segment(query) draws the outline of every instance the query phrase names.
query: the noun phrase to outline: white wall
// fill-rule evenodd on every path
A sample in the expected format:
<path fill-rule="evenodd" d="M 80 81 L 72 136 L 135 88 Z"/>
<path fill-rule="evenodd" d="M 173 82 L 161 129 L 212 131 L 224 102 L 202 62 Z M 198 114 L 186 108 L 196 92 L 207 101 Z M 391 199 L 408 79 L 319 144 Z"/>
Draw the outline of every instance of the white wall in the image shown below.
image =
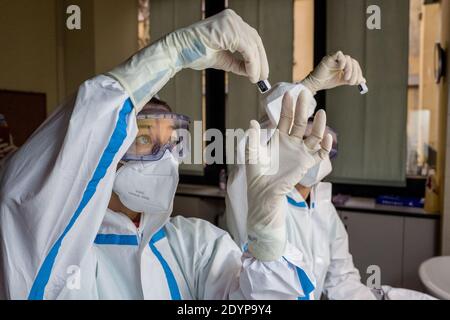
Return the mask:
<path fill-rule="evenodd" d="M 95 35 L 95 69 L 96 73 L 100 73 L 108 71 L 114 67 L 119 63 L 125 60 L 138 50 L 138 0 L 94 0 L 94 9 L 95 15 L 94 19 Z"/>
<path fill-rule="evenodd" d="M 47 93 L 47 104 L 49 111 L 56 104 L 58 99 L 57 95 L 58 89 L 57 73 L 56 26 L 56 0 L 26 1 L 0 0 L 0 89 L 40 92 Z"/>
<path fill-rule="evenodd" d="M 138 50 L 138 0 L 129 1 L 117 0 L 65 0 L 65 4 L 62 8 L 63 14 L 67 5 L 74 4 L 80 6 L 82 14 L 82 29 L 71 31 L 64 28 L 64 62 L 65 70 L 64 74 L 67 94 L 74 92 L 83 81 L 97 74 L 106 72 L 125 60 Z"/>
<path fill-rule="evenodd" d="M 137 0 L 130 1 L 116 0 L 50 0 L 28 1 L 0 0 L 0 41 L 1 45 L 0 58 L 0 89 L 37 92 L 45 93 L 47 97 L 47 109 L 50 113 L 66 96 L 74 92 L 83 81 L 97 74 L 107 71 L 127 58 L 137 51 L 137 24 L 138 4 Z M 79 5 L 81 9 L 82 29 L 69 31 L 65 26 L 67 17 L 66 12 L 67 6 L 73 4 Z"/>

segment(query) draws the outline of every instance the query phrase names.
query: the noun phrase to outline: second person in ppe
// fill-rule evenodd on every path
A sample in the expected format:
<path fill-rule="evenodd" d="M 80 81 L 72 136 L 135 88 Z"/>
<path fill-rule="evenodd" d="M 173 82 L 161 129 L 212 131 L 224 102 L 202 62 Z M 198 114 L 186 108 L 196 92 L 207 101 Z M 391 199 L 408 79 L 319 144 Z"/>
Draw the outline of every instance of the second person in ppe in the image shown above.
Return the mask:
<path fill-rule="evenodd" d="M 432 299 L 432 297 L 415 291 L 384 286 L 378 290 L 373 290 L 362 283 L 359 272 L 355 267 L 349 249 L 347 232 L 332 202 L 332 185 L 321 181 L 332 172 L 331 158 L 337 156 L 337 135 L 328 127 L 324 134 L 333 137 L 332 147 L 329 154 L 307 172 L 284 197 L 283 208 L 288 242 L 300 249 L 306 259 L 306 263 L 312 270 L 316 285 L 313 293 L 316 300 L 325 297 L 332 300 L 355 299 L 373 300 L 382 298 L 387 299 Z M 365 82 L 359 64 L 353 59 L 339 52 L 331 56 L 325 57 L 319 66 L 300 84 L 278 84 L 263 99 L 263 103 L 266 108 L 267 115 L 262 122 L 264 128 L 276 128 L 283 119 L 285 114 L 290 114 L 291 95 L 309 91 L 315 93 L 320 90 L 333 88 L 342 85 L 355 85 Z M 240 248 L 245 248 L 249 240 L 249 236 L 246 225 L 246 214 L 249 204 L 245 196 L 247 188 L 246 166 L 237 165 L 232 172 L 228 183 L 225 225 Z M 305 135 L 313 139 L 321 134 L 309 123 Z M 311 101 L 308 116 L 313 114 L 316 104 Z M 239 158 L 243 152 L 242 143 L 237 150 Z M 278 106 L 277 100 L 282 101 Z"/>
<path fill-rule="evenodd" d="M 387 286 L 377 289 L 371 289 L 362 283 L 359 271 L 355 268 L 349 248 L 348 234 L 332 202 L 332 184 L 321 181 L 332 172 L 332 165 L 330 159 L 326 159 L 310 170 L 305 176 L 289 193 L 285 199 L 284 207 L 287 226 L 287 235 L 288 241 L 300 249 L 310 267 L 316 283 L 314 294 L 316 300 L 326 297 L 332 300 L 364 300 L 387 299 L 432 299 L 432 297 L 416 291 L 394 288 Z M 241 218 L 246 206 L 238 194 L 246 191 L 239 172 L 233 172 L 229 182 L 229 195 L 227 201 L 226 220 L 228 227 L 237 243 L 243 248 L 248 241 L 245 228 L 245 221 Z M 326 129 L 333 135 L 333 147 L 337 144 L 336 135 L 331 129 Z M 330 153 L 330 158 L 337 156 L 337 150 L 335 146 Z M 242 166 L 237 171 L 243 170 Z M 311 134 L 311 129 L 307 134 Z"/>

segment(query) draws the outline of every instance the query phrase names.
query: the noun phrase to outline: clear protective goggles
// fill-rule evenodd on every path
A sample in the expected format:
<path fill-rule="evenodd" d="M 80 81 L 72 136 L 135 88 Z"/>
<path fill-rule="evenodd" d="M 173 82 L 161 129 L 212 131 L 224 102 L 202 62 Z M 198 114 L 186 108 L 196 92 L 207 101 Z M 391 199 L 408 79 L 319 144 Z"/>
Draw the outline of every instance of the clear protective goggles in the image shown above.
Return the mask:
<path fill-rule="evenodd" d="M 137 136 L 133 143 L 123 158 L 122 161 L 157 161 L 161 159 L 167 151 L 171 152 L 177 159 L 183 158 L 190 152 L 189 137 L 189 130 L 190 118 L 184 115 L 158 110 L 144 110 L 137 115 L 138 132 Z"/>

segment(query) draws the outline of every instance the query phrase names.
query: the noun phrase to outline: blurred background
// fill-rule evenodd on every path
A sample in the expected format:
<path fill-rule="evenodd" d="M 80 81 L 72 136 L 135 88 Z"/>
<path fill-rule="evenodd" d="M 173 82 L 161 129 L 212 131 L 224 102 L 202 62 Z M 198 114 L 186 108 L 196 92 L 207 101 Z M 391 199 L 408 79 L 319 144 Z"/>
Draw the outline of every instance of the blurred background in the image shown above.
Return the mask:
<path fill-rule="evenodd" d="M 340 50 L 356 58 L 362 66 L 370 90 L 369 94 L 361 96 L 356 88 L 341 88 L 317 94 L 318 105 L 327 111 L 329 124 L 338 132 L 339 156 L 333 163 L 334 171 L 328 180 L 333 183 L 334 202 L 349 234 L 351 251 L 364 280 L 368 265 L 379 265 L 382 271 L 382 284 L 417 289 L 422 287 L 417 271 L 421 263 L 431 257 L 442 254 L 450 255 L 450 198 L 445 190 L 450 184 L 450 131 L 448 127 L 448 47 L 450 35 L 449 0 L 148 0 L 0 0 L 0 136 L 0 144 L 20 147 L 32 133 L 61 102 L 74 93 L 83 81 L 111 69 L 137 51 L 169 32 L 219 12 L 225 8 L 232 8 L 260 33 L 268 53 L 271 83 L 301 81 L 325 55 Z M 183 70 L 160 93 L 160 97 L 169 103 L 176 112 L 187 114 L 194 120 L 202 121 L 202 130 L 213 128 L 222 130 L 247 127 L 250 120 L 262 118 L 264 112 L 259 105 L 259 92 L 248 80 L 216 70 L 199 71 Z M 232 167 L 218 162 L 213 165 L 184 165 L 173 214 L 200 217 L 218 224 L 223 214 L 226 178 Z M 72 13 L 67 11 L 71 5 L 79 6 L 81 15 L 81 29 L 69 29 L 66 24 Z M 380 29 L 371 29 L 366 22 L 374 14 L 367 9 L 375 4 L 379 8 Z"/>

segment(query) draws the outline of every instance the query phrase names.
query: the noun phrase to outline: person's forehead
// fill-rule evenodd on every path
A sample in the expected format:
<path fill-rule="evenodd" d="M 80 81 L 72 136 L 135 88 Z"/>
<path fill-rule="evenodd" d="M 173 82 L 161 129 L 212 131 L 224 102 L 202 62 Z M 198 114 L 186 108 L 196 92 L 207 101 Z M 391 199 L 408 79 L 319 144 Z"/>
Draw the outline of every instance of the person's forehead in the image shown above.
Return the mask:
<path fill-rule="evenodd" d="M 157 126 L 169 126 L 174 124 L 174 120 L 172 119 L 139 119 L 137 122 L 139 128 L 147 128 Z"/>

